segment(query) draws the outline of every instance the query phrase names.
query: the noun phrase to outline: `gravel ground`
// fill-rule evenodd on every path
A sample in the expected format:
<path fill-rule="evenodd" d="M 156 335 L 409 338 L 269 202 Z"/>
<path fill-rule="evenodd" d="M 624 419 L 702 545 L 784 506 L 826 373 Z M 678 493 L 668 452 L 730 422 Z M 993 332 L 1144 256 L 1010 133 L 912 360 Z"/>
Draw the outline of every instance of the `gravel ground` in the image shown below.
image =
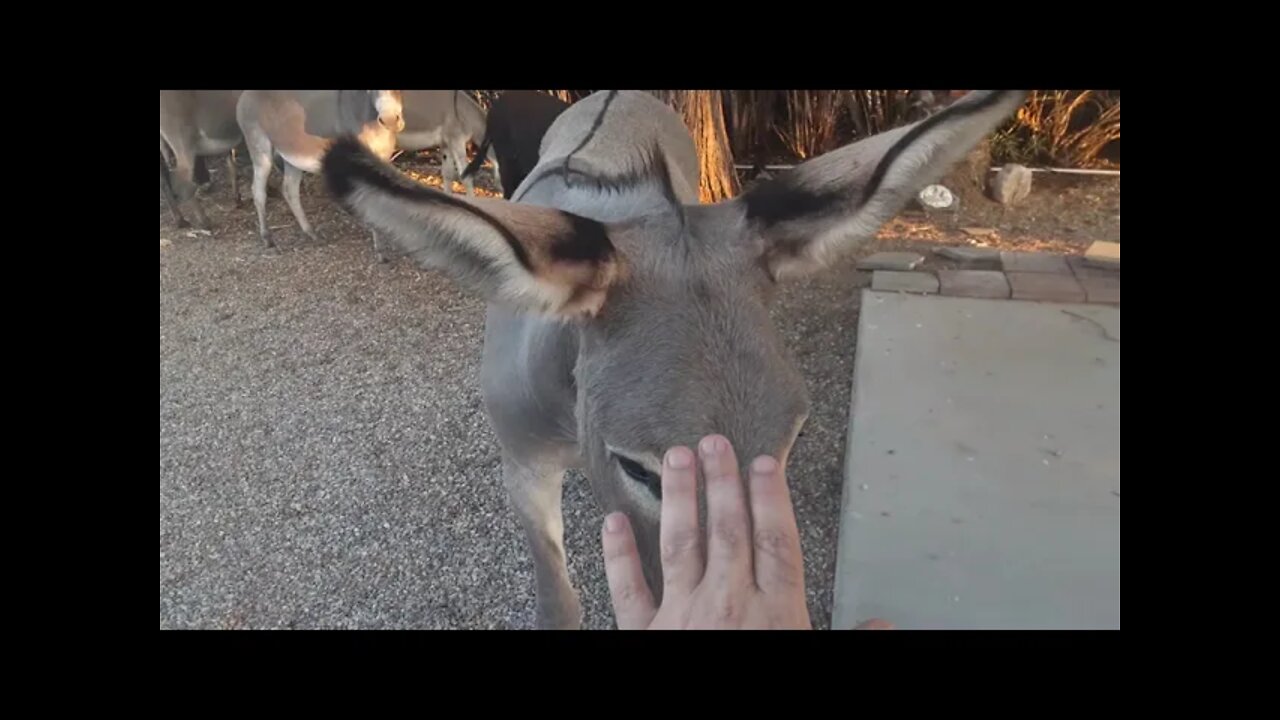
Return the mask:
<path fill-rule="evenodd" d="M 258 243 L 251 202 L 235 211 L 217 163 L 211 163 L 216 187 L 204 206 L 216 228 L 210 238 L 175 229 L 162 199 L 160 209 L 160 628 L 530 628 L 534 613 L 533 572 L 520 529 L 501 489 L 498 446 L 484 416 L 478 384 L 484 304 L 459 292 L 447 279 L 400 261 L 381 267 L 372 260 L 367 234 L 316 191 L 313 178 L 304 185 L 303 205 L 327 242 L 315 246 L 300 236 L 282 199 L 268 201 L 280 249 L 266 252 Z M 852 371 L 859 288 L 868 283 L 851 258 L 821 275 L 785 286 L 774 313 L 807 378 L 814 410 L 792 455 L 791 479 L 803 536 L 810 608 L 816 626 L 830 624 L 843 455 Z M 564 503 L 569 573 L 582 596 L 586 628 L 614 627 L 597 535 L 601 517 L 581 476 L 570 475 Z"/>

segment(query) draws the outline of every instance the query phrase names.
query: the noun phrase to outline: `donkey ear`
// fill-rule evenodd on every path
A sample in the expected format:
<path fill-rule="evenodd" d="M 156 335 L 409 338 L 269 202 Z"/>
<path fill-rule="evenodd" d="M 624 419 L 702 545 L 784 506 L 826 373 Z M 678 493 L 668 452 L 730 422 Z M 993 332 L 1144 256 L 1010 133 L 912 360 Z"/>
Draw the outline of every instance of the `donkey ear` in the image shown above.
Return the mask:
<path fill-rule="evenodd" d="M 566 317 L 597 314 L 619 269 L 618 256 L 601 223 L 557 210 L 497 200 L 458 198 L 416 183 L 376 157 L 356 139 L 344 138 L 332 144 L 323 161 L 323 173 L 330 191 L 343 205 L 376 230 L 388 234 L 398 246 L 424 267 L 441 271 L 468 290 L 492 301 Z"/>
<path fill-rule="evenodd" d="M 730 203 L 744 219 L 756 240 L 761 240 L 766 260 L 773 276 L 779 278 L 817 270 L 874 235 L 880 227 L 900 211 L 921 188 L 937 180 L 1007 118 L 1025 101 L 1027 91 L 975 91 L 923 121 L 879 134 L 810 160 L 757 186 Z"/>

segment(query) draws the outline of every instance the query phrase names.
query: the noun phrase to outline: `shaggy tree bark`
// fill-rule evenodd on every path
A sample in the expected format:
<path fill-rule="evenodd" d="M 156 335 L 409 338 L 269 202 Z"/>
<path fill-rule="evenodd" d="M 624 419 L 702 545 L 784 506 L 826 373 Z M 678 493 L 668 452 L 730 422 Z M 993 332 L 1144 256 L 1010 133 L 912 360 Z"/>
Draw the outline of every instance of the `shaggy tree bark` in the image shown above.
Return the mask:
<path fill-rule="evenodd" d="M 718 90 L 681 90 L 677 91 L 653 91 L 661 98 L 680 112 L 694 140 L 700 163 L 700 177 L 699 194 L 701 202 L 708 203 L 734 197 L 739 192 L 739 188 L 730 145 L 725 126 L 722 92 Z"/>

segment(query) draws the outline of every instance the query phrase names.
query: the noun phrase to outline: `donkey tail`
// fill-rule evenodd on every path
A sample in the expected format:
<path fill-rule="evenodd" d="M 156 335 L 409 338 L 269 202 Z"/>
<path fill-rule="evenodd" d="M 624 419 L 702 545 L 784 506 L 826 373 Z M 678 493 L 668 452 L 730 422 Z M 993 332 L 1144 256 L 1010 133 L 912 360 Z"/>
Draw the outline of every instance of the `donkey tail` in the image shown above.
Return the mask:
<path fill-rule="evenodd" d="M 477 150 L 474 158 L 461 173 L 461 178 L 465 179 L 471 176 L 480 168 L 484 161 L 492 144 L 490 138 L 486 137 Z"/>

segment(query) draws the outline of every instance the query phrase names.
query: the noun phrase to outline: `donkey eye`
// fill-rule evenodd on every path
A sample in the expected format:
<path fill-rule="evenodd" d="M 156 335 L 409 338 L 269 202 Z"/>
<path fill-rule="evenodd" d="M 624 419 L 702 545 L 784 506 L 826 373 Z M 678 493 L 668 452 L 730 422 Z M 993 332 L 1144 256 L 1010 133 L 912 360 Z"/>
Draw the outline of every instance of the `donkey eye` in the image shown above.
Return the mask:
<path fill-rule="evenodd" d="M 616 454 L 614 456 L 625 473 L 632 479 L 644 485 L 656 498 L 661 499 L 662 495 L 661 488 L 661 480 L 659 475 L 649 470 L 641 464 Z"/>

